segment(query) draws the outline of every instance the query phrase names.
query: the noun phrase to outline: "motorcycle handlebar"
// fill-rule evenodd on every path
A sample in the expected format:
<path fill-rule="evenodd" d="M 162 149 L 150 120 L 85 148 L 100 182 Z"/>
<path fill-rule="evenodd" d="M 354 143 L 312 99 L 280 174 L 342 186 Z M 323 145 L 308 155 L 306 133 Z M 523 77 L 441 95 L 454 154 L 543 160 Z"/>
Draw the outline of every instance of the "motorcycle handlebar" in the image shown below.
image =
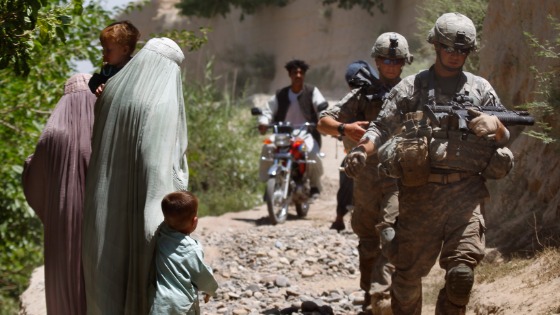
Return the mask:
<path fill-rule="evenodd" d="M 307 122 L 303 124 L 295 125 L 293 125 L 288 122 L 289 123 L 283 122 L 278 122 L 280 123 L 269 124 L 267 125 L 260 125 L 256 127 L 260 129 L 263 126 L 267 129 L 272 129 L 277 133 L 290 133 L 296 130 L 302 131 L 305 130 L 309 131 L 316 127 L 316 123 L 313 123 Z"/>

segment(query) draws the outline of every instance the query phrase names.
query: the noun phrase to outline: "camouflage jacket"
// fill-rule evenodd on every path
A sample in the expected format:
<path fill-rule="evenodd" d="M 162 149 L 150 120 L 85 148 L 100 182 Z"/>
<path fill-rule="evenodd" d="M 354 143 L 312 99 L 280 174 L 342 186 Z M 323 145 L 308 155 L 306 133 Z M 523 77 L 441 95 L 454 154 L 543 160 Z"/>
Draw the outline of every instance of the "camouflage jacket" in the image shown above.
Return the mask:
<path fill-rule="evenodd" d="M 496 93 L 490 83 L 485 79 L 467 72 L 462 72 L 458 77 L 439 81 L 435 78 L 433 66 L 428 70 L 425 70 L 405 78 L 391 90 L 383 104 L 382 108 L 376 120 L 372 122 L 363 138 L 366 138 L 373 142 L 377 149 L 394 134 L 400 130 L 406 113 L 413 112 L 421 110 L 422 106 L 430 101 L 429 92 L 433 85 L 434 97 L 433 101 L 437 104 L 447 103 L 458 93 L 466 93 L 473 98 L 474 105 L 485 106 L 495 106 L 503 108 Z"/>
<path fill-rule="evenodd" d="M 370 91 L 359 88 L 351 91 L 346 95 L 332 107 L 321 113 L 320 118 L 328 116 L 342 123 L 351 123 L 357 121 L 372 121 L 376 119 L 381 109 L 383 102 L 379 94 L 373 95 L 368 95 Z M 348 152 L 358 143 L 344 136 L 342 140 L 346 150 Z"/>

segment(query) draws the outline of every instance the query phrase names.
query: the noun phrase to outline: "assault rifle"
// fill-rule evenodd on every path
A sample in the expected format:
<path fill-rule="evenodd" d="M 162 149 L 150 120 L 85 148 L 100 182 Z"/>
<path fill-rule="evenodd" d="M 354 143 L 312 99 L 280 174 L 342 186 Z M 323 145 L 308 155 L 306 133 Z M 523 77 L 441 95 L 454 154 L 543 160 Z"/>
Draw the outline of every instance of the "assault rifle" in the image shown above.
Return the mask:
<path fill-rule="evenodd" d="M 468 109 L 472 109 L 489 115 L 496 116 L 505 126 L 524 125 L 530 126 L 534 124 L 534 118 L 526 111 L 511 111 L 502 107 L 490 106 L 474 106 L 472 98 L 464 94 L 457 94 L 452 101 L 442 105 L 430 105 L 428 104 L 424 106 L 424 112 L 427 117 L 434 124 L 441 127 L 444 124 L 450 124 L 452 120 L 458 122 L 458 129 L 467 131 L 469 122 L 474 118 L 469 114 Z"/>

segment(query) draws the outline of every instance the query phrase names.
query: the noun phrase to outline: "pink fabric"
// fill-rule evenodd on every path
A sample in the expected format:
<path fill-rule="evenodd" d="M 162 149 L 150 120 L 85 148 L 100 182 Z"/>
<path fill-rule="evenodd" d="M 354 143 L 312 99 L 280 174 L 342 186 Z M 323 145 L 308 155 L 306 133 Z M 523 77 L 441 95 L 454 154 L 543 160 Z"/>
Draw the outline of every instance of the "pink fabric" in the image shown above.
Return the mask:
<path fill-rule="evenodd" d="M 95 95 L 91 93 L 87 84 L 91 75 L 87 74 L 76 74 L 66 82 L 64 94 L 51 115 L 41 135 L 34 154 L 27 158 L 24 165 L 23 186 L 26 199 L 43 223 L 44 229 L 45 289 L 48 314 L 62 315 L 67 314 L 75 315 L 86 314 L 85 293 L 81 260 L 82 218 L 86 172 L 91 152 L 91 137 L 94 117 L 93 110 L 96 99 Z"/>

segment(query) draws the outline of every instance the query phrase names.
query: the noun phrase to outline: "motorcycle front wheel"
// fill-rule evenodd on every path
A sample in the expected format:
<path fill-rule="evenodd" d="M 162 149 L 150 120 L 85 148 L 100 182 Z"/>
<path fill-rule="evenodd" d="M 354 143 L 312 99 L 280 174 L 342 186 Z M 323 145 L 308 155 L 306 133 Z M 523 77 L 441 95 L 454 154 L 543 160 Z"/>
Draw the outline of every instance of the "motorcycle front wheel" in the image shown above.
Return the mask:
<path fill-rule="evenodd" d="M 295 205 L 297 214 L 299 218 L 304 218 L 306 217 L 309 210 L 309 206 L 310 206 L 308 201 L 304 201 L 306 202 L 296 202 Z"/>
<path fill-rule="evenodd" d="M 269 216 L 272 223 L 274 225 L 282 223 L 286 221 L 288 214 L 289 198 L 283 198 L 283 181 L 278 178 L 269 178 L 267 182 L 266 200 Z"/>

